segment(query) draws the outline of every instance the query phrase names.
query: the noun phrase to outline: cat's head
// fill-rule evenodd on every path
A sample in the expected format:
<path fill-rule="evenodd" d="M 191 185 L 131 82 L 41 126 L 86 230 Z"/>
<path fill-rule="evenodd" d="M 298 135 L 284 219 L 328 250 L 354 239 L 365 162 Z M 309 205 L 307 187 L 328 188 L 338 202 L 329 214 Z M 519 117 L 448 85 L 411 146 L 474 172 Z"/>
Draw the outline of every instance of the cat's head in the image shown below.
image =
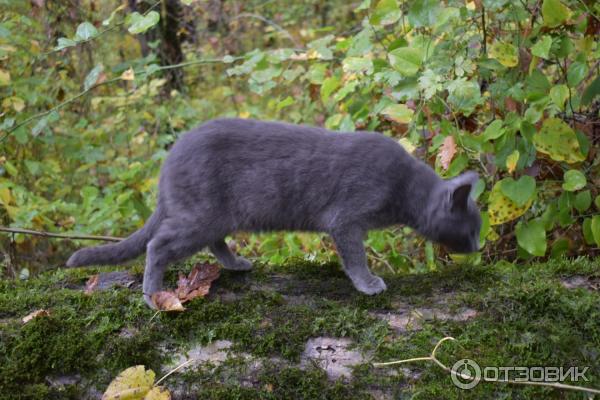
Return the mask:
<path fill-rule="evenodd" d="M 436 191 L 434 199 L 429 208 L 429 237 L 448 248 L 451 252 L 460 253 L 468 253 L 478 251 L 480 231 L 482 221 L 478 207 L 470 195 L 478 179 L 477 173 L 470 171 L 448 180 L 442 181 Z"/>

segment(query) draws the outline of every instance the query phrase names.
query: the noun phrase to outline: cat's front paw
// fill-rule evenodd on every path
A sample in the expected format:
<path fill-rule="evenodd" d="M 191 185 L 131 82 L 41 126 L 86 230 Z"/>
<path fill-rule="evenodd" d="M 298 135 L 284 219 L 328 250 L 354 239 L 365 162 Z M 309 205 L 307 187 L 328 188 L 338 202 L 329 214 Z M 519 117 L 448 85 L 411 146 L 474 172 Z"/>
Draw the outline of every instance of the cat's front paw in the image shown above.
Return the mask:
<path fill-rule="evenodd" d="M 158 308 L 154 302 L 151 297 L 151 295 L 145 294 L 143 296 L 146 303 L 151 309 L 158 310 Z"/>
<path fill-rule="evenodd" d="M 235 263 L 228 265 L 224 265 L 225 269 L 239 271 L 247 271 L 251 270 L 253 266 L 251 261 L 250 261 L 245 258 L 241 257 L 236 257 L 235 262 Z"/>
<path fill-rule="evenodd" d="M 375 295 L 385 291 L 387 287 L 383 279 L 374 275 L 372 275 L 366 279 L 362 280 L 353 280 L 353 283 L 356 289 L 365 294 L 370 295 Z"/>

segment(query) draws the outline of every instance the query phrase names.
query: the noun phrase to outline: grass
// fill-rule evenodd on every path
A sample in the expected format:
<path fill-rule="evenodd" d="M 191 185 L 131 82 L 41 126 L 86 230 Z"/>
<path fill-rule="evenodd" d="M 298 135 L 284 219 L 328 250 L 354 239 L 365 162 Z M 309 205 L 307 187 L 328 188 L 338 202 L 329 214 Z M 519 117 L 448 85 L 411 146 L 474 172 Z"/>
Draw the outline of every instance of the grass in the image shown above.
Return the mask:
<path fill-rule="evenodd" d="M 485 366 L 588 366 L 586 386 L 600 388 L 600 292 L 588 289 L 565 289 L 560 279 L 577 275 L 599 279 L 598 260 L 574 259 L 527 265 L 446 266 L 427 274 L 385 276 L 389 290 L 380 296 L 368 297 L 354 291 L 337 264 L 293 262 L 277 267 L 258 266 L 252 273 L 241 274 L 224 271 L 209 298 L 193 300 L 184 313 L 157 315 L 143 304 L 139 289 L 117 288 L 85 296 L 82 289 L 88 277 L 101 270 L 94 268 L 51 271 L 25 281 L 0 281 L 0 398 L 13 399 L 79 398 L 95 391 L 102 393 L 110 381 L 123 369 L 141 363 L 160 375 L 167 372 L 173 354 L 191 346 L 221 339 L 233 341 L 233 352 L 252 357 L 237 357 L 217 366 L 199 366 L 168 377 L 164 385 L 179 392 L 178 398 L 239 399 L 315 399 L 369 398 L 377 394 L 397 398 L 437 399 L 442 398 L 587 398 L 580 393 L 482 383 L 469 392 L 455 388 L 446 373 L 431 363 L 406 364 L 404 369 L 375 369 L 367 362 L 355 368 L 352 380 L 331 382 L 322 370 L 315 367 L 300 369 L 299 360 L 307 339 L 318 336 L 349 337 L 376 362 L 427 356 L 438 339 L 453 335 L 458 341 L 444 344 L 437 356 L 449 366 L 461 358 L 470 358 Z M 466 321 L 425 320 L 420 330 L 398 333 L 375 314 L 395 311 L 399 307 L 426 307 L 441 299 L 448 311 L 464 305 L 478 311 L 477 317 Z M 36 309 L 48 309 L 51 314 L 23 325 L 19 319 Z M 187 271 L 190 265 L 181 265 L 168 272 L 167 283 L 174 287 L 178 271 Z M 52 384 L 64 376 L 76 376 L 74 385 Z M 261 360 L 261 368 L 252 368 L 255 359 Z M 132 271 L 141 274 L 138 265 Z"/>

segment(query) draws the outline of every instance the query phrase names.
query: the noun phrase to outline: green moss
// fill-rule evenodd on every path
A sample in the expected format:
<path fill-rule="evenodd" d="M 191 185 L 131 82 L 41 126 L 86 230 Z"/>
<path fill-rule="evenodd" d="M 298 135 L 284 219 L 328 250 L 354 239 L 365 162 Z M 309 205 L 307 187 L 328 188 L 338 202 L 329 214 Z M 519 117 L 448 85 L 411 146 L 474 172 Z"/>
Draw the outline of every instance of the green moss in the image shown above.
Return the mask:
<path fill-rule="evenodd" d="M 234 351 L 265 359 L 287 359 L 285 366 L 266 363 L 250 385 L 242 385 L 236 378 L 247 361 L 234 359 L 217 368 L 178 374 L 165 382 L 199 381 L 197 397 L 213 399 L 236 398 L 363 398 L 374 389 L 394 397 L 443 398 L 535 397 L 580 398 L 575 394 L 544 389 L 482 384 L 470 392 L 454 388 L 447 374 L 432 363 L 410 364 L 409 369 L 422 375 L 416 380 L 402 373 L 393 375 L 365 364 L 357 367 L 352 384 L 330 383 L 320 369 L 300 370 L 295 367 L 308 339 L 319 336 L 350 337 L 362 350 L 370 350 L 378 362 L 427 355 L 439 339 L 450 334 L 457 342 L 443 344 L 438 355 L 449 365 L 462 358 L 471 358 L 483 365 L 526 365 L 589 366 L 587 386 L 600 387 L 600 294 L 594 290 L 564 288 L 559 279 L 575 275 L 598 277 L 597 260 L 577 259 L 518 266 L 503 263 L 493 266 L 446 266 L 435 272 L 417 275 L 385 275 L 389 290 L 380 296 L 372 297 L 357 294 L 337 264 L 298 263 L 270 269 L 260 264 L 252 273 L 224 272 L 215 285 L 215 292 L 232 292 L 236 297 L 224 302 L 214 295 L 188 303 L 184 313 L 154 315 L 143 303 L 139 291 L 121 288 L 85 295 L 82 289 L 86 280 L 99 269 L 78 269 L 49 272 L 26 281 L 0 281 L 0 399 L 81 398 L 87 385 L 73 385 L 62 388 L 52 386 L 47 378 L 79 373 L 84 381 L 102 391 L 120 371 L 130 366 L 143 364 L 160 374 L 171 353 L 195 344 L 206 344 L 219 339 L 232 340 Z M 444 321 L 423 321 L 422 330 L 401 335 L 392 332 L 386 322 L 373 317 L 376 312 L 393 312 L 398 304 L 426 307 L 443 298 L 449 311 L 465 305 L 478 311 L 478 316 L 466 322 Z M 48 309 L 50 314 L 23 325 L 19 319 L 36 309 Z M 173 268 L 167 276 L 168 285 L 174 286 L 178 275 L 189 271 L 190 263 Z"/>

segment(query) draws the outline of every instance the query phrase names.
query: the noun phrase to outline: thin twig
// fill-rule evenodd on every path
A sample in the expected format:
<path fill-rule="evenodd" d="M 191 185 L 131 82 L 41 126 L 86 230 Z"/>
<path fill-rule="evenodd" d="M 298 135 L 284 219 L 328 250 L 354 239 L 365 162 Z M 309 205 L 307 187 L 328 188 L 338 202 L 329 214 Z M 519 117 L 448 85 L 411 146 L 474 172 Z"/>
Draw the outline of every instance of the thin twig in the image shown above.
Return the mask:
<path fill-rule="evenodd" d="M 170 371 L 162 377 L 156 382 L 154 386 L 157 386 L 164 380 L 169 376 L 177 371 L 182 368 L 192 363 L 193 362 L 198 361 L 195 359 L 189 359 Z"/>
<path fill-rule="evenodd" d="M 105 241 L 118 242 L 124 239 L 124 238 L 109 236 L 96 236 L 92 235 L 72 234 L 68 234 L 54 233 L 42 231 L 38 231 L 27 229 L 16 228 L 12 228 L 0 226 L 0 232 L 6 232 L 11 234 L 16 233 L 39 236 L 65 239 L 80 240 L 96 240 Z"/>
<path fill-rule="evenodd" d="M 473 381 L 477 379 L 481 380 L 481 378 L 477 378 L 470 375 L 460 373 L 450 368 L 437 359 L 435 353 L 443 342 L 457 340 L 452 337 L 444 337 L 438 342 L 429 356 L 425 357 L 420 357 L 402 360 L 380 363 L 373 363 L 373 367 L 381 367 L 419 361 L 431 361 L 438 365 L 439 367 L 453 375 L 461 378 L 465 380 Z M 538 382 L 530 381 L 517 381 L 508 379 L 486 378 L 483 382 L 494 382 L 511 384 L 550 387 L 552 388 L 586 392 L 587 393 L 600 394 L 600 390 L 597 389 L 559 383 Z"/>

